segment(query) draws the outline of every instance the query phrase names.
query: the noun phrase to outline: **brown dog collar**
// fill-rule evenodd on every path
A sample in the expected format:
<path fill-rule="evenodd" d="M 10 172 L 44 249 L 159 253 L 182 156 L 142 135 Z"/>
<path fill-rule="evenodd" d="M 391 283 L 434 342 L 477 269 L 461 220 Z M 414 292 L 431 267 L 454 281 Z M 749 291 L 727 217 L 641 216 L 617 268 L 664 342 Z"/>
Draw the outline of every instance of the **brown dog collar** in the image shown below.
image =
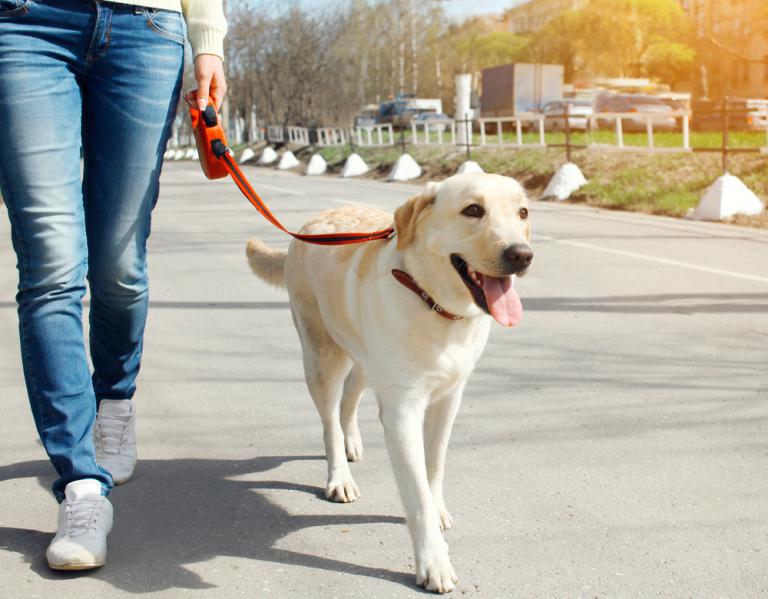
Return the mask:
<path fill-rule="evenodd" d="M 459 320 L 464 317 L 450 313 L 440 305 L 423 289 L 417 284 L 411 275 L 404 271 L 394 268 L 391 272 L 397 281 L 418 295 L 422 300 L 430 309 L 446 319 L 453 320 Z"/>

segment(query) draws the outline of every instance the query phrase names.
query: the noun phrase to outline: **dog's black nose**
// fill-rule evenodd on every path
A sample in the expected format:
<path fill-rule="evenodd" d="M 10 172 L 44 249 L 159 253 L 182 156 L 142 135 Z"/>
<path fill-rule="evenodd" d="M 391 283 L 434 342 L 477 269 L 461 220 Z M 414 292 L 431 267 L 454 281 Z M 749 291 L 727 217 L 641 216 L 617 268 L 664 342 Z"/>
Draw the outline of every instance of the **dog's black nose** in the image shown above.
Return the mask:
<path fill-rule="evenodd" d="M 533 260 L 533 250 L 526 244 L 514 244 L 504 250 L 503 256 L 506 264 L 510 269 L 510 274 L 517 273 L 527 268 Z"/>

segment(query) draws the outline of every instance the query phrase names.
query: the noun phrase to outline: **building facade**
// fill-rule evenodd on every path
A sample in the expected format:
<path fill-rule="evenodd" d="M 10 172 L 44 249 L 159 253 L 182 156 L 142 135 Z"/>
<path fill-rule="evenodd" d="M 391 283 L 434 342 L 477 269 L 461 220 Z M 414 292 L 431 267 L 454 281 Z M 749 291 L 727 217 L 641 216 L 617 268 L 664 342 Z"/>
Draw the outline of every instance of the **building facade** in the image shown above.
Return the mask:
<path fill-rule="evenodd" d="M 697 41 L 698 63 L 692 79 L 694 92 L 714 98 L 725 96 L 756 98 L 768 98 L 768 3 L 764 0 L 679 0 L 681 6 L 692 20 Z"/>

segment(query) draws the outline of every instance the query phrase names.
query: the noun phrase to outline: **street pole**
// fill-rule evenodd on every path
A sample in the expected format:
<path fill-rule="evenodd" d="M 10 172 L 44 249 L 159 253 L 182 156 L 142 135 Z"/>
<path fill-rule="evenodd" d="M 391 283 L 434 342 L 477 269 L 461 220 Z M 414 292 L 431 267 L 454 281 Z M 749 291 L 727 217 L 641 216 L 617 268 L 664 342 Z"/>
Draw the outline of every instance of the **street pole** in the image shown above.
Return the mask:
<path fill-rule="evenodd" d="M 570 115 L 570 104 L 566 101 L 564 110 L 565 118 L 565 126 L 566 148 L 566 154 L 567 162 L 570 163 L 572 154 L 571 151 L 571 138 Z"/>
<path fill-rule="evenodd" d="M 729 100 L 728 96 L 725 96 L 722 101 L 722 164 L 723 174 L 728 174 L 728 156 L 729 134 L 728 135 L 729 121 L 728 116 Z"/>
<path fill-rule="evenodd" d="M 466 142 L 467 143 L 466 148 L 467 156 L 467 160 L 471 160 L 471 150 L 472 128 L 471 121 L 469 115 L 469 113 L 465 113 Z"/>

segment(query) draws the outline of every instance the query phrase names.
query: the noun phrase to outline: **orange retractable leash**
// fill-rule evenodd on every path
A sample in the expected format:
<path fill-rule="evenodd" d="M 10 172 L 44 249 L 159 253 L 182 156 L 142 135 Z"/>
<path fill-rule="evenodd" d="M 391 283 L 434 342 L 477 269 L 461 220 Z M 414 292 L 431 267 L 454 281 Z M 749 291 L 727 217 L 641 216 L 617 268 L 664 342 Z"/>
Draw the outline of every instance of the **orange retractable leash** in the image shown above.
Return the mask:
<path fill-rule="evenodd" d="M 346 245 L 390 238 L 394 232 L 393 228 L 366 233 L 344 232 L 325 234 L 304 234 L 292 232 L 285 228 L 271 212 L 258 194 L 253 188 L 234 160 L 213 104 L 209 104 L 205 111 L 201 111 L 195 106 L 190 106 L 190 114 L 201 165 L 204 173 L 210 179 L 218 179 L 230 176 L 243 194 L 258 211 L 272 224 L 295 238 L 305 242 L 322 245 Z"/>

